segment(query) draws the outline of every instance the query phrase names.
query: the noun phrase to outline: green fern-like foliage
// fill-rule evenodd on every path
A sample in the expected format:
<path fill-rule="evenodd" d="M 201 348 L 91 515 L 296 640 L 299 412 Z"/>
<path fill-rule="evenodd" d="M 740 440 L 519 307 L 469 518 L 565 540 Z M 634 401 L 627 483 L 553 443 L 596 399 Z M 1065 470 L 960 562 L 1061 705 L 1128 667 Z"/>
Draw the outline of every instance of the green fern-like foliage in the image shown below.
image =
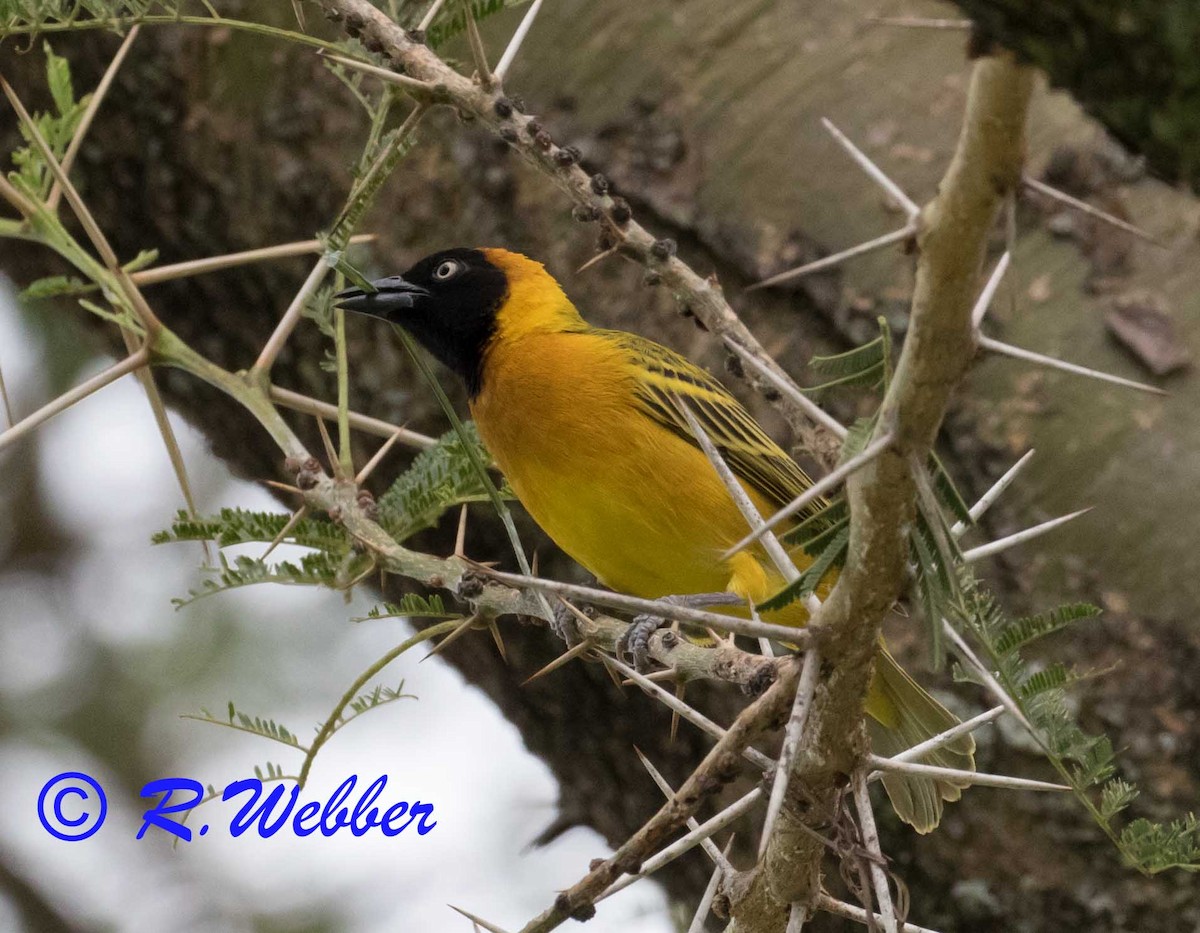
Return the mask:
<path fill-rule="evenodd" d="M 219 547 L 258 542 L 273 542 L 287 526 L 292 517 L 287 514 L 224 508 L 215 517 L 192 520 L 186 511 L 179 511 L 169 530 L 156 533 L 152 538 L 154 544 L 188 541 L 214 541 Z M 321 517 L 307 517 L 295 522 L 282 540 L 289 543 L 333 553 L 341 554 L 350 550 L 352 540 L 341 526 Z"/>
<path fill-rule="evenodd" d="M 185 715 L 183 718 L 214 724 L 253 734 L 304 751 L 308 751 L 300 742 L 295 733 L 271 719 L 265 719 L 255 716 L 251 716 L 237 709 L 234 703 L 229 701 L 227 711 L 227 719 L 217 717 L 204 708 L 199 714 Z"/>
<path fill-rule="evenodd" d="M 489 495 L 472 461 L 464 443 L 455 430 L 440 437 L 434 446 L 420 453 L 411 466 L 378 501 L 379 524 L 398 541 L 403 541 L 416 532 L 434 525 L 450 509 L 466 503 L 488 501 Z M 490 459 L 483 447 L 474 424 L 466 421 L 463 426 L 467 441 L 484 464 Z"/>
<path fill-rule="evenodd" d="M 353 698 L 343 709 L 334 729 L 330 731 L 330 735 L 355 718 L 381 706 L 403 699 L 417 699 L 416 695 L 403 693 L 404 683 L 402 679 L 398 686 L 394 688 L 378 685 L 369 691 L 360 694 Z M 323 725 L 317 725 L 318 732 Z"/>
<path fill-rule="evenodd" d="M 202 598 L 226 591 L 264 583 L 325 587 L 342 589 L 369 571 L 374 559 L 368 554 L 348 554 L 343 559 L 328 553 L 318 551 L 302 555 L 298 561 L 283 561 L 272 563 L 247 556 L 238 556 L 232 563 L 222 554 L 219 559 L 221 565 L 200 586 L 190 591 L 187 597 L 172 599 L 177 609 Z"/>
<path fill-rule="evenodd" d="M 1172 867 L 1200 872 L 1200 828 L 1194 815 L 1164 825 L 1138 819 L 1119 829 L 1115 821 L 1137 796 L 1137 788 L 1115 776 L 1115 754 L 1109 738 L 1084 732 L 1067 702 L 1066 687 L 1087 675 L 1067 665 L 1055 664 L 1036 670 L 1022 657 L 1021 650 L 1036 640 L 1099 614 L 1098 608 L 1087 604 L 1071 604 L 1031 618 L 1011 620 L 970 572 L 960 568 L 958 596 L 948 605 L 950 620 L 974 639 L 984 652 L 997 679 L 1032 726 L 1045 755 L 1132 867 L 1149 875 Z M 975 675 L 959 668 L 958 677 L 975 682 Z"/>
<path fill-rule="evenodd" d="M 440 618 L 457 618 L 459 614 L 446 608 L 441 597 L 437 595 L 423 597 L 416 594 L 407 594 L 398 602 L 387 602 L 380 606 L 373 607 L 366 616 L 355 618 L 351 621 L 358 622 L 390 618 L 407 618 L 418 617 L 435 619 Z"/>

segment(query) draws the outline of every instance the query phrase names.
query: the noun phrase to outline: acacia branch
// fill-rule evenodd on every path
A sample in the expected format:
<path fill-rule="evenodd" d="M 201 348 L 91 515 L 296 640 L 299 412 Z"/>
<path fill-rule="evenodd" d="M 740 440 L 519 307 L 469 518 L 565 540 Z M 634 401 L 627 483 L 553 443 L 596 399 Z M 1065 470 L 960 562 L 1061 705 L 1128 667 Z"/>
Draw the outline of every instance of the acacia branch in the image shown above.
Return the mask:
<path fill-rule="evenodd" d="M 791 778 L 805 792 L 805 802 L 785 808 L 759 865 L 735 884 L 733 903 L 734 928 L 741 933 L 781 932 L 792 903 L 819 906 L 822 848 L 810 833 L 820 829 L 865 751 L 864 704 L 883 618 L 905 588 L 908 550 L 906 532 L 915 518 L 916 487 L 910 464 L 926 461 L 952 393 L 975 353 L 971 314 L 989 233 L 1005 196 L 1020 184 L 1024 144 L 1024 125 L 1033 75 L 1006 55 L 980 59 L 974 67 L 963 127 L 954 156 L 935 199 L 922 210 L 918 235 L 919 260 L 909 329 L 895 374 L 882 405 L 874 437 L 892 436 L 889 447 L 846 481 L 851 520 L 848 555 L 840 579 L 812 622 L 829 665 L 814 698 L 806 744 Z"/>

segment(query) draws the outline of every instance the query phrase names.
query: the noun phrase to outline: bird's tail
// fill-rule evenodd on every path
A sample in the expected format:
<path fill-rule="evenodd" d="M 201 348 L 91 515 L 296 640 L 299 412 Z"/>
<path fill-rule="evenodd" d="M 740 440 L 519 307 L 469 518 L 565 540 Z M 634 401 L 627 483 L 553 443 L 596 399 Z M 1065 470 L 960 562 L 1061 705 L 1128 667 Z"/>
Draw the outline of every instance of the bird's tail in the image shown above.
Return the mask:
<path fill-rule="evenodd" d="M 955 726 L 959 720 L 917 684 L 899 665 L 886 649 L 881 645 L 868 699 L 869 725 L 873 753 L 888 758 Z M 937 826 L 941 817 L 944 801 L 957 801 L 966 782 L 915 776 L 889 771 L 882 780 L 893 807 L 901 819 L 920 833 L 927 833 Z M 922 763 L 961 770 L 974 770 L 975 740 L 968 734 L 925 756 Z"/>

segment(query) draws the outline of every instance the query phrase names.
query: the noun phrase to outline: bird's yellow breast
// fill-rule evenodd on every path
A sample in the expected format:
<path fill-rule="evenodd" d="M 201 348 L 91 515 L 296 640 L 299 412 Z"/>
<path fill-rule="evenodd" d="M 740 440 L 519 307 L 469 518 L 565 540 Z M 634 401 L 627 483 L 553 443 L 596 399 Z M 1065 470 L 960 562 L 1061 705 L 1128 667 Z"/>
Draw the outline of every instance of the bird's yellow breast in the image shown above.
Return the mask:
<path fill-rule="evenodd" d="M 621 350 L 595 330 L 574 332 L 542 332 L 494 342 L 487 354 L 482 389 L 471 405 L 483 441 L 530 515 L 567 553 L 612 588 L 644 597 L 734 590 L 757 600 L 765 597 L 781 583 L 751 552 L 723 562 L 719 555 L 744 535 L 748 526 L 703 452 L 648 417 L 635 398 L 636 374 Z M 762 511 L 772 511 L 759 494 L 749 490 Z"/>

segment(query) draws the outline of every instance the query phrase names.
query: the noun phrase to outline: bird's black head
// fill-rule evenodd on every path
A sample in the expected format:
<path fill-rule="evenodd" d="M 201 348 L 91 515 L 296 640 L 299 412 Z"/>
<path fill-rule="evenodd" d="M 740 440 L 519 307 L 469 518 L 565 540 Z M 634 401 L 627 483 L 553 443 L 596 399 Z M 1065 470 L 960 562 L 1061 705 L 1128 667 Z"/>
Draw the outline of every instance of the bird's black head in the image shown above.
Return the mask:
<path fill-rule="evenodd" d="M 505 272 L 490 262 L 482 249 L 455 248 L 433 254 L 419 261 L 401 276 L 392 276 L 372 282 L 377 292 L 368 293 L 359 288 L 347 289 L 336 296 L 338 306 L 346 310 L 378 317 L 401 326 L 443 363 L 463 378 L 471 396 L 478 394 L 481 384 L 484 352 L 496 329 L 496 315 L 509 290 Z"/>

